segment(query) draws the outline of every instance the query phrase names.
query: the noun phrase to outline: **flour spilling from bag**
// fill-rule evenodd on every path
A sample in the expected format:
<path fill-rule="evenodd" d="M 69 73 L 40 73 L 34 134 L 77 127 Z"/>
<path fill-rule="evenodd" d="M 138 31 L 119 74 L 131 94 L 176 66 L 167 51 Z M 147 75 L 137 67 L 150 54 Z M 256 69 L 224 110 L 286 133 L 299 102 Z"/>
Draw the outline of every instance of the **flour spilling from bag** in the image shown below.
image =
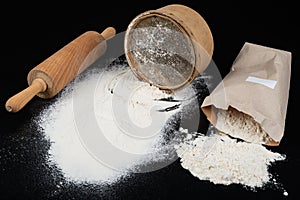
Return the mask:
<path fill-rule="evenodd" d="M 207 118 L 211 123 L 213 132 L 208 131 L 208 134 L 199 134 L 182 129 L 180 132 L 190 135 L 185 141 L 176 146 L 178 155 L 180 159 L 182 166 L 187 169 L 195 176 L 202 180 L 207 180 L 216 184 L 230 185 L 231 184 L 240 184 L 252 188 L 261 188 L 270 183 L 277 184 L 275 179 L 269 171 L 269 167 L 277 161 L 281 161 L 285 160 L 286 156 L 269 150 L 264 146 L 278 146 L 283 136 L 289 91 L 291 64 L 291 53 L 286 51 L 249 43 L 245 43 L 234 63 L 231 70 L 210 94 L 204 100 L 201 107 Z M 285 191 L 282 193 L 286 196 L 288 193 Z"/>
<path fill-rule="evenodd" d="M 217 127 L 220 131 L 240 139 L 250 142 L 259 143 L 271 146 L 278 146 L 284 135 L 289 94 L 291 71 L 291 60 L 292 56 L 291 52 L 279 49 L 246 42 L 241 49 L 238 55 L 232 64 L 230 72 L 226 75 L 220 84 L 213 90 L 209 96 L 205 98 L 201 107 L 204 112 L 211 123 Z M 243 128 L 243 132 L 238 130 Z M 247 133 L 241 135 L 240 133 Z"/>

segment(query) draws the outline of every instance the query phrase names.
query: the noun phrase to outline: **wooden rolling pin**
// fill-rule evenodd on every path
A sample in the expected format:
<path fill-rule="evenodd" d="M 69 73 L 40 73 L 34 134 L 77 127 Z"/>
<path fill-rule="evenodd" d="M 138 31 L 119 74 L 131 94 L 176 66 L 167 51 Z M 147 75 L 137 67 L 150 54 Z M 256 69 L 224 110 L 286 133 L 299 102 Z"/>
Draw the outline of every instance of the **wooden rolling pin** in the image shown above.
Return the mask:
<path fill-rule="evenodd" d="M 32 69 L 28 74 L 27 79 L 29 87 L 20 92 L 7 100 L 5 107 L 8 112 L 17 112 L 23 108 L 35 95 L 45 99 L 54 97 L 58 93 L 79 74 L 99 58 L 107 49 L 106 40 L 114 36 L 116 32 L 113 27 L 107 27 L 101 34 L 95 31 L 87 31 L 66 45 L 51 56 Z"/>

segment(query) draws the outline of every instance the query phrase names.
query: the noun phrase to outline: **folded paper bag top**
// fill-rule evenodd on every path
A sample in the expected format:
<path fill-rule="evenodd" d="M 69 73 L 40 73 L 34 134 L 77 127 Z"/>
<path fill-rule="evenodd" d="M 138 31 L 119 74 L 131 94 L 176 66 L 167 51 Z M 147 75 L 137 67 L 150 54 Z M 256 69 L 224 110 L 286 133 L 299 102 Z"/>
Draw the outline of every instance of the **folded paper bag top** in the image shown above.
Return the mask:
<path fill-rule="evenodd" d="M 237 112 L 242 113 L 253 121 L 249 123 L 258 128 L 254 129 L 259 134 L 266 133 L 269 139 L 259 142 L 271 146 L 278 146 L 284 134 L 285 121 L 287 109 L 290 83 L 291 63 L 291 53 L 286 51 L 246 42 L 240 51 L 233 64 L 230 71 L 211 93 L 210 95 L 205 98 L 201 106 L 202 109 L 210 122 L 218 128 L 216 125 L 218 120 L 218 113 L 221 111 L 225 112 L 235 110 L 235 112 L 230 112 L 226 119 L 233 114 Z M 244 129 L 243 125 L 233 122 L 229 122 L 236 128 Z M 246 119 L 237 119 L 238 121 L 243 122 L 245 126 L 249 124 Z M 249 137 L 241 135 L 240 139 L 247 141 Z M 230 135 L 232 133 L 221 130 L 220 131 Z M 226 131 L 231 130 L 236 130 L 227 127 Z M 239 136 L 235 134 L 234 137 Z"/>

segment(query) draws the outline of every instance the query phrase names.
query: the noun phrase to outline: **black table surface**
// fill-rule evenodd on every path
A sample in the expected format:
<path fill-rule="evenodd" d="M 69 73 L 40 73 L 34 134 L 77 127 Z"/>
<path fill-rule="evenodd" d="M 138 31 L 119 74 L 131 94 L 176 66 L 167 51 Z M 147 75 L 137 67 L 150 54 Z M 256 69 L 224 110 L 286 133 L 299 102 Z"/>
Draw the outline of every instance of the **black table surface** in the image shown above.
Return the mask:
<path fill-rule="evenodd" d="M 234 2 L 228 1 L 223 2 L 215 1 L 146 1 L 96 2 L 85 1 L 63 6 L 62 3 L 50 2 L 42 2 L 31 5 L 11 2 L 1 7 L 1 71 L 0 86 L 1 90 L 0 107 L 0 199 L 147 199 L 151 199 L 222 198 L 295 199 L 300 197 L 297 190 L 299 177 L 300 157 L 297 137 L 298 133 L 297 120 L 300 82 L 296 75 L 300 75 L 299 66 L 299 36 L 296 6 L 289 1 L 271 2 L 261 1 Z M 6 100 L 14 94 L 27 87 L 27 73 L 35 66 L 85 31 L 92 30 L 100 31 L 109 26 L 115 27 L 118 33 L 126 30 L 127 26 L 135 16 L 145 11 L 162 7 L 174 3 L 178 3 L 189 6 L 200 13 L 210 26 L 214 39 L 214 50 L 213 59 L 223 77 L 227 74 L 232 63 L 245 42 L 249 42 L 276 48 L 292 52 L 292 68 L 287 115 L 286 117 L 285 134 L 279 146 L 269 148 L 287 156 L 286 161 L 276 164 L 270 168 L 271 172 L 276 175 L 278 181 L 290 195 L 283 196 L 283 190 L 271 187 L 252 191 L 246 189 L 240 185 L 216 185 L 207 181 L 201 181 L 183 169 L 178 160 L 162 169 L 149 173 L 137 174 L 127 180 L 104 188 L 96 185 L 82 184 L 71 184 L 58 188 L 57 184 L 64 178 L 52 176 L 45 162 L 46 156 L 49 144 L 30 121 L 43 110 L 45 106 L 51 104 L 55 98 L 51 100 L 46 100 L 35 97 L 19 113 L 8 113 L 4 107 Z"/>

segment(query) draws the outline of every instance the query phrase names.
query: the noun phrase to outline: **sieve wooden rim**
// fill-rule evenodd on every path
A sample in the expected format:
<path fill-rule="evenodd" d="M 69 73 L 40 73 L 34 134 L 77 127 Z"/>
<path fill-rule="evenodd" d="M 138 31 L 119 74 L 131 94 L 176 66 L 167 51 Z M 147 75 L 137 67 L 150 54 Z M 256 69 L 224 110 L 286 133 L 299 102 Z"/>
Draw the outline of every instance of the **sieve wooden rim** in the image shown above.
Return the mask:
<path fill-rule="evenodd" d="M 195 47 L 193 41 L 191 40 L 192 36 L 189 32 L 188 27 L 184 27 L 184 26 L 180 24 L 183 23 L 180 19 L 176 19 L 176 16 L 170 13 L 171 14 L 162 13 L 155 10 L 151 10 L 140 14 L 135 17 L 131 22 L 126 30 L 124 43 L 125 55 L 127 59 L 128 63 L 132 70 L 135 75 L 139 78 L 164 90 L 173 90 L 181 88 L 187 84 L 191 82 L 198 73 L 196 69 L 195 68 L 197 56 L 195 51 Z M 151 81 L 145 77 L 145 75 L 138 70 L 136 66 L 136 62 L 132 55 L 132 54 L 128 49 L 128 47 L 130 43 L 130 39 L 129 35 L 131 31 L 132 30 L 136 27 L 139 22 L 149 17 L 152 17 L 155 16 L 163 18 L 169 21 L 175 25 L 187 39 L 188 43 L 192 50 L 194 55 L 193 55 L 195 59 L 193 64 L 192 65 L 192 71 L 189 77 L 185 81 L 178 85 L 171 87 L 156 84 Z M 178 22 L 180 21 L 181 23 Z"/>

